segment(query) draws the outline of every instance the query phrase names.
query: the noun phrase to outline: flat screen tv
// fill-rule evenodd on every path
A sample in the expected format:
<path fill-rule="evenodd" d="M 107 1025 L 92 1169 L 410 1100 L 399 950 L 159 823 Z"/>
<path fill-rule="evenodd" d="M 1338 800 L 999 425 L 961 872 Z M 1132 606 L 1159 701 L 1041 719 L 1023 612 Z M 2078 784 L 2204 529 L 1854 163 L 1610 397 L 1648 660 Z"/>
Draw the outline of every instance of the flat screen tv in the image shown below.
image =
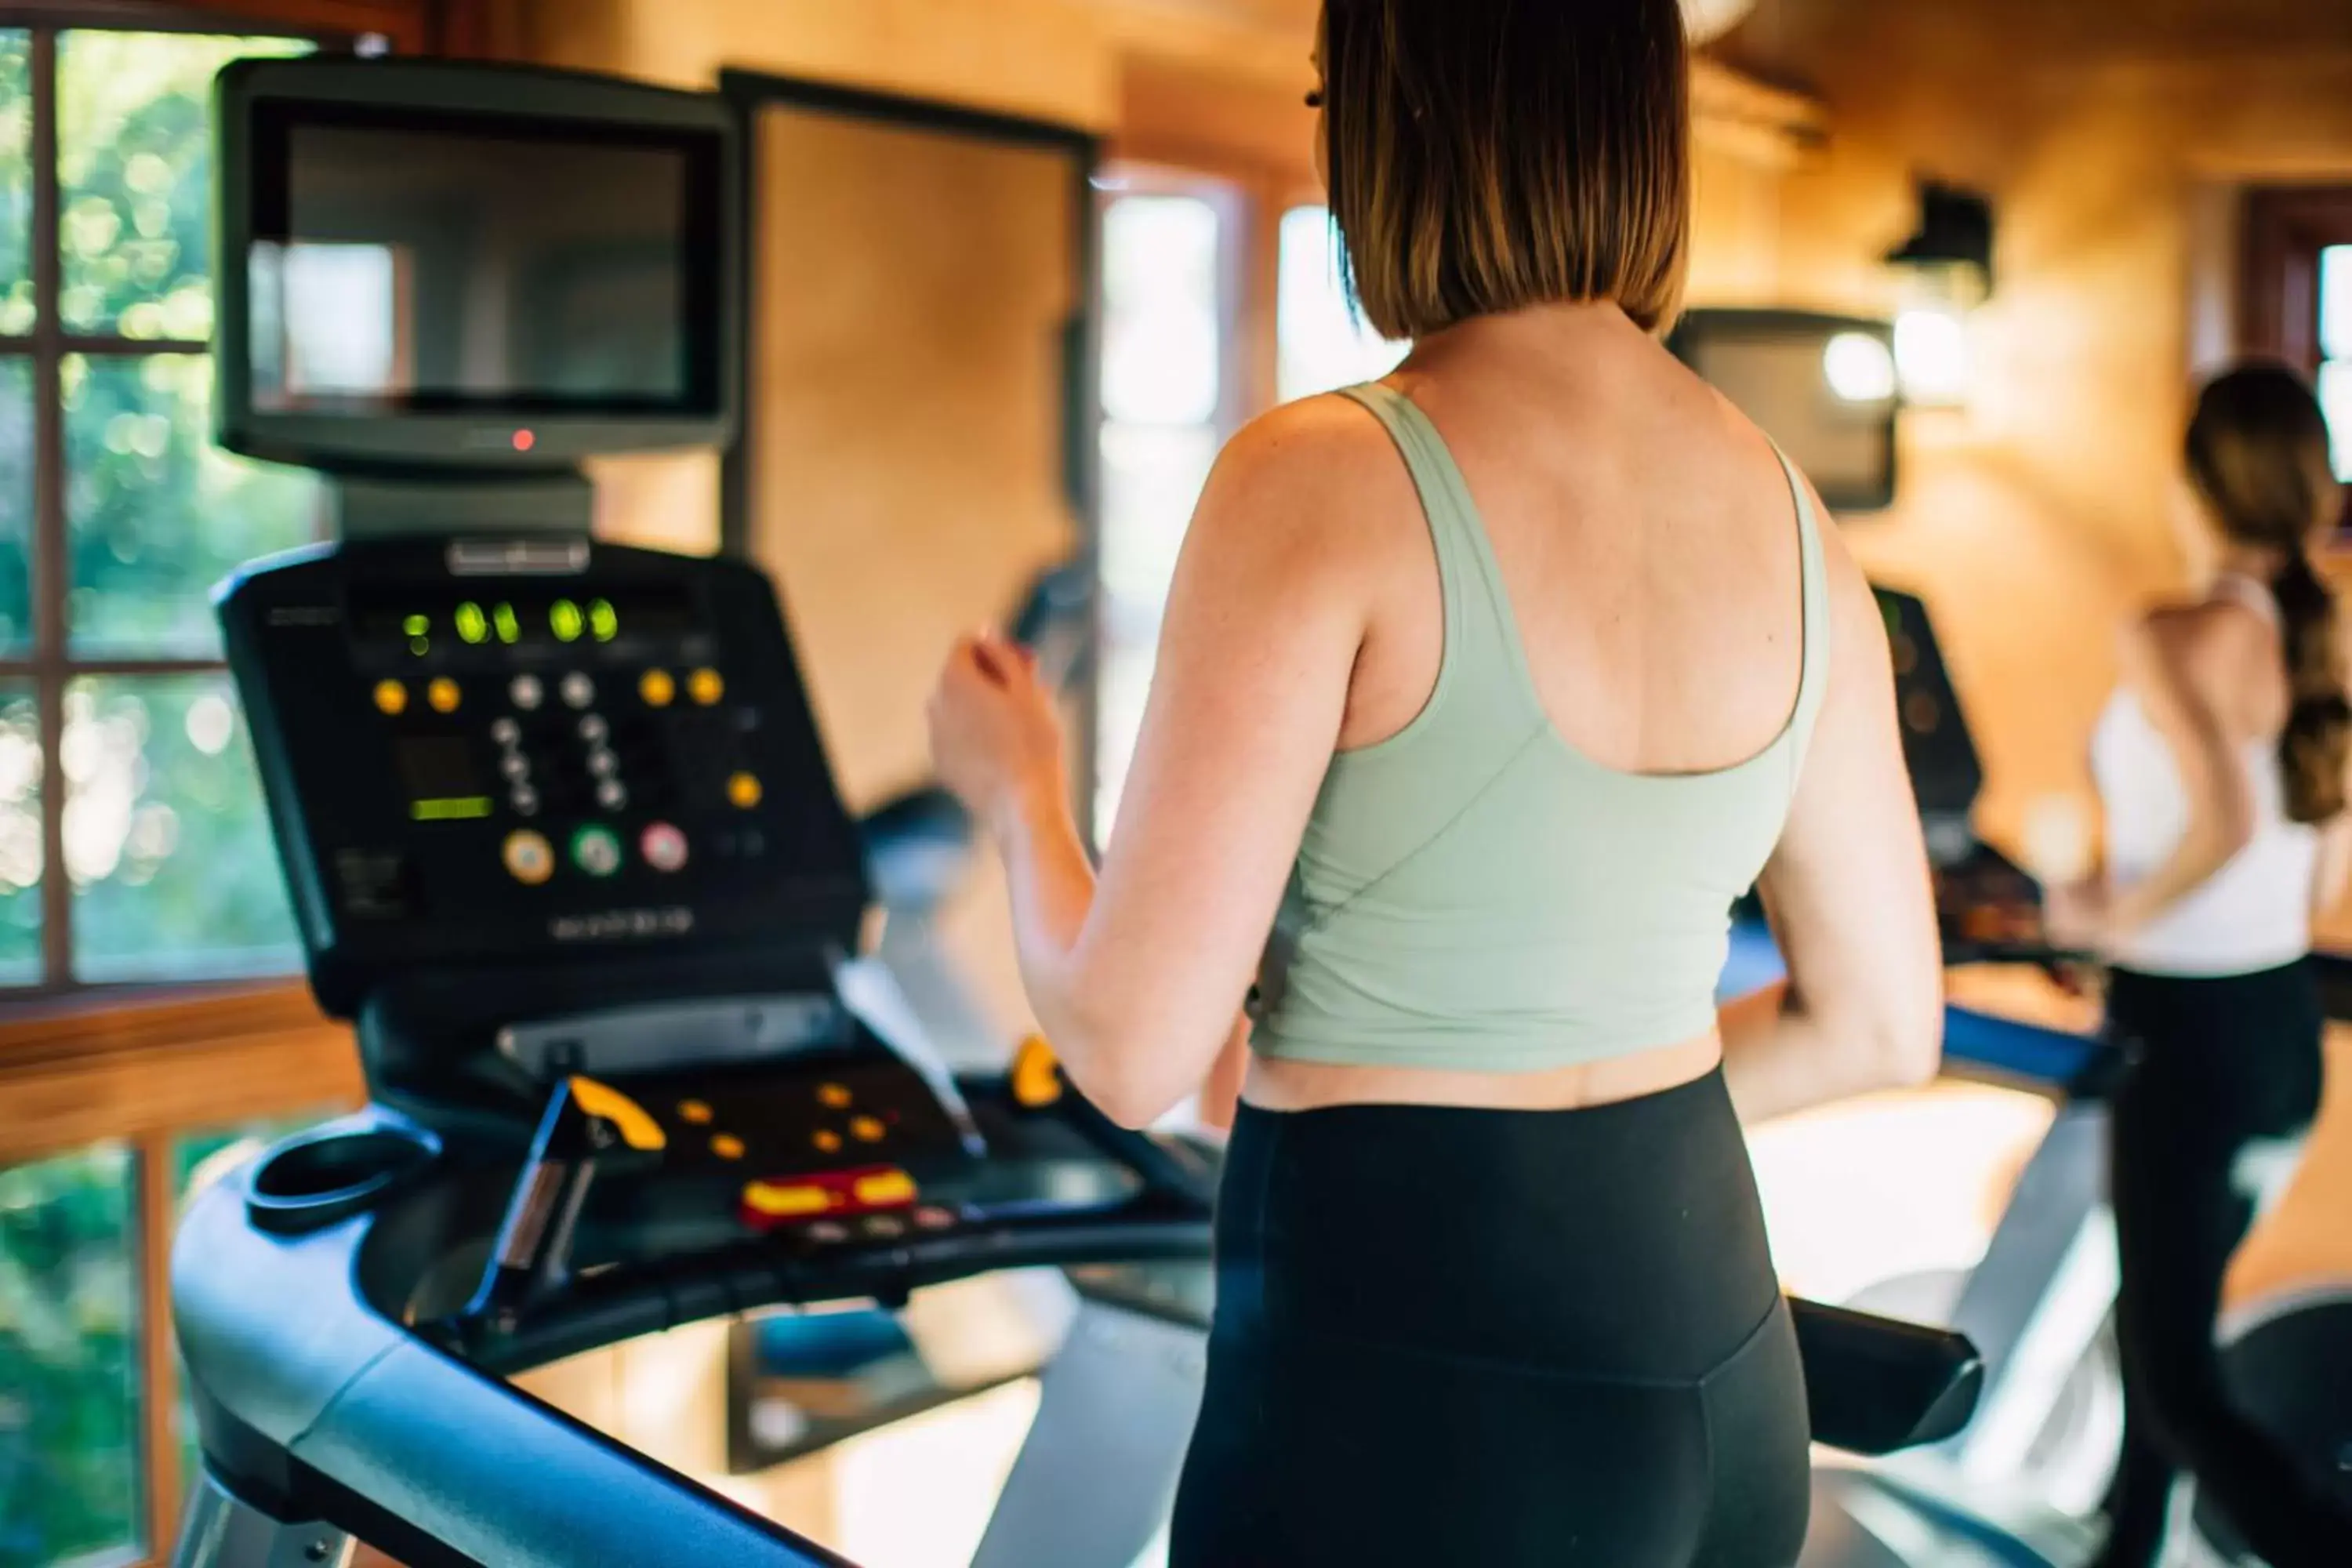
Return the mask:
<path fill-rule="evenodd" d="M 602 78 L 528 68 L 315 58 L 238 62 L 222 71 L 215 92 L 222 174 L 216 421 L 222 445 L 251 455 L 331 469 L 550 470 L 597 453 L 721 442 L 733 428 L 740 331 L 735 128 L 719 98 Z"/>
<path fill-rule="evenodd" d="M 1891 325 L 1884 321 L 1791 310 L 1705 309 L 1686 312 L 1668 342 L 1678 356 L 1758 424 L 1810 478 L 1830 510 L 1846 515 L 1874 512 L 1892 505 L 1896 483 L 1895 421 L 1899 405 Z"/>

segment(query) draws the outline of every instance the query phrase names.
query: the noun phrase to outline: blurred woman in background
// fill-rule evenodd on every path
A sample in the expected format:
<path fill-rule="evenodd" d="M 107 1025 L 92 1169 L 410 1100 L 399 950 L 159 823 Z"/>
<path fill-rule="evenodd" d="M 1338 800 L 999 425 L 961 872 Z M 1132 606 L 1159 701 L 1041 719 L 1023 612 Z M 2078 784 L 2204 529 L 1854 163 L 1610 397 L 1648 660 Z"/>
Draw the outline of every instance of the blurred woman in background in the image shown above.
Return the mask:
<path fill-rule="evenodd" d="M 2102 878 L 2052 896 L 2053 937 L 2108 960 L 2107 1029 L 2126 1064 L 2113 1106 L 2111 1187 L 2118 1235 L 2126 1425 L 2103 1568 L 2146 1568 L 2158 1561 L 2175 1475 L 2185 1468 L 2273 1568 L 2352 1564 L 2352 1523 L 2287 1453 L 2231 1407 L 2213 1338 L 2225 1271 L 2321 1101 L 2323 1010 L 2308 957 L 2315 912 L 2335 899 L 2352 847 L 2345 813 L 2352 723 L 2334 597 L 2313 566 L 2312 551 L 2344 512 L 2326 421 L 2309 386 L 2284 366 L 2248 365 L 2218 377 L 2202 391 L 2187 437 L 2186 469 L 2214 534 L 2218 570 L 2201 598 L 2153 608 L 2125 635 L 2121 681 L 2094 736 L 2093 772 L 2105 814 L 2108 865 Z"/>

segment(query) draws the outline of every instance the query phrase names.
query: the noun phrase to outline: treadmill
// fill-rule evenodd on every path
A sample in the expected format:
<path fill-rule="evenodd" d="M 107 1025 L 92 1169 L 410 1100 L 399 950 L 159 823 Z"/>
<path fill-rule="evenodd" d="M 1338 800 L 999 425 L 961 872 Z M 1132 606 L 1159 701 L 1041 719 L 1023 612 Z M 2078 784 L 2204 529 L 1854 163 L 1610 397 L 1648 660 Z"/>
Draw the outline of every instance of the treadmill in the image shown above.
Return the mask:
<path fill-rule="evenodd" d="M 554 1360 L 692 1322 L 840 1304 L 907 1312 L 945 1289 L 1048 1280 L 1021 1289 L 1041 1405 L 974 1563 L 984 1568 L 1129 1568 L 1160 1532 L 1199 1389 L 1215 1146 L 1118 1128 L 1072 1089 L 1043 1047 L 995 1067 L 944 1067 L 865 942 L 873 887 L 858 834 L 837 795 L 773 588 L 747 564 L 619 547 L 592 539 L 582 456 L 715 437 L 733 419 L 737 127 L 709 96 L 515 68 L 314 59 L 236 64 L 220 80 L 225 342 L 217 405 L 225 445 L 333 473 L 341 540 L 250 564 L 216 598 L 317 1001 L 356 1031 L 371 1105 L 269 1149 L 193 1204 L 173 1247 L 173 1310 L 204 1455 L 173 1561 L 185 1568 L 344 1563 L 362 1541 L 416 1568 L 838 1564 L 844 1559 L 511 1387 L 504 1379 Z M 1801 1303 L 1797 1315 L 1818 1439 L 1864 1455 L 1940 1440 L 1967 1422 L 1981 1370 L 1964 1336 Z M 395 352 L 371 367 L 305 339 L 364 307 L 389 314 Z M 578 191 L 642 234 L 597 237 L 599 268 L 551 250 L 579 229 Z M 564 291 L 580 279 L 591 303 L 623 287 L 653 314 L 601 314 Z"/>

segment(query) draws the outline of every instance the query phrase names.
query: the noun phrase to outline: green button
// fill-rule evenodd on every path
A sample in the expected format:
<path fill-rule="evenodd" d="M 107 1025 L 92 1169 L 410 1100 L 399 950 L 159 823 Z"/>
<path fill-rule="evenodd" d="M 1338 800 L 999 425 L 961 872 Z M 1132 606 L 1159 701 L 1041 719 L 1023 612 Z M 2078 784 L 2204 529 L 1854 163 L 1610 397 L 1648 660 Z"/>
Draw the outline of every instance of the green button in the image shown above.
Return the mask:
<path fill-rule="evenodd" d="M 571 858 L 579 868 L 594 877 L 610 877 L 620 868 L 624 858 L 620 840 L 612 831 L 600 826 L 588 826 L 579 829 L 572 836 L 570 846 Z"/>

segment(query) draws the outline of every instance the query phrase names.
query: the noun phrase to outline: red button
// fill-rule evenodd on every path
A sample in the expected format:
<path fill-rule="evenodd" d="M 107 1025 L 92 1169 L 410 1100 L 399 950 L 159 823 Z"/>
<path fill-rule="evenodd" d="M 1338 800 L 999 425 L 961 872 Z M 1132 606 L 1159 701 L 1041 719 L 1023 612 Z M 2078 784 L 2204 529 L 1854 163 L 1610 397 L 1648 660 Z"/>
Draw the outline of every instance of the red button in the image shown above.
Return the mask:
<path fill-rule="evenodd" d="M 670 873 L 682 869 L 688 860 L 688 845 L 685 835 L 675 826 L 665 822 L 658 822 L 645 827 L 640 838 L 640 851 L 646 862 L 658 872 Z"/>

